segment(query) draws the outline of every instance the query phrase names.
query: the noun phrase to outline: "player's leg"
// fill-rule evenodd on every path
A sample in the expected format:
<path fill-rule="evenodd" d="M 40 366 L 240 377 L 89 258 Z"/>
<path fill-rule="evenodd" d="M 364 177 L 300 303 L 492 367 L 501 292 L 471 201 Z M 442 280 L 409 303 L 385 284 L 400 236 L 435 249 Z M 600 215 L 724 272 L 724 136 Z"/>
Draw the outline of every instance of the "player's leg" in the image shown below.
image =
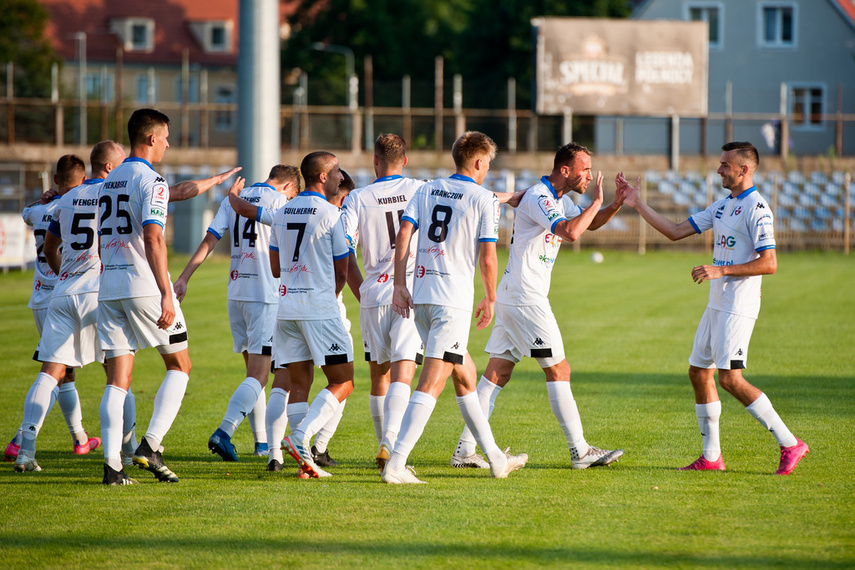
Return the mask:
<path fill-rule="evenodd" d="M 389 459 L 399 435 L 402 420 L 411 396 L 410 386 L 416 370 L 417 364 L 414 360 L 399 360 L 390 364 L 390 374 L 391 382 L 384 403 L 384 416 L 383 435 L 375 461 L 380 469 L 382 470 Z"/>
<path fill-rule="evenodd" d="M 322 467 L 334 467 L 338 465 L 338 462 L 331 458 L 327 450 L 328 443 L 334 435 L 343 416 L 343 412 L 347 403 L 347 399 L 340 402 L 332 415 L 316 434 L 314 442 L 311 447 L 312 456 L 316 463 Z"/>
<path fill-rule="evenodd" d="M 390 362 L 381 362 L 369 361 L 369 371 L 371 383 L 369 401 L 369 405 L 378 445 L 382 442 L 384 426 L 384 407 L 385 399 L 391 383 L 391 369 Z"/>
<path fill-rule="evenodd" d="M 20 472 L 29 471 L 42 471 L 35 460 L 35 442 L 48 411 L 52 393 L 58 384 L 57 378 L 64 376 L 65 368 L 64 364 L 45 362 L 25 398 L 20 449 L 15 460 L 15 470 Z"/>
<path fill-rule="evenodd" d="M 476 391 L 481 406 L 487 418 L 490 418 L 495 405 L 495 401 L 502 388 L 510 379 L 515 363 L 511 356 L 491 355 L 486 369 L 478 383 Z M 474 468 L 489 468 L 488 462 L 476 452 L 477 442 L 468 427 L 464 425 L 462 433 L 450 462 L 451 466 L 461 468 L 469 467 Z M 471 358 L 467 358 L 466 364 L 472 363 L 471 366 L 474 368 Z M 460 374 L 457 366 L 452 374 Z"/>
<path fill-rule="evenodd" d="M 101 437 L 105 462 L 103 483 L 108 485 L 119 484 L 126 480 L 130 481 L 124 473 L 122 457 L 124 438 L 126 431 L 126 422 L 129 418 L 127 412 L 127 399 L 130 393 L 130 386 L 135 354 L 129 351 L 118 351 L 108 350 L 106 354 L 106 367 L 107 381 L 100 406 Z M 137 451 L 133 449 L 132 454 Z"/>
<path fill-rule="evenodd" d="M 291 383 L 288 368 L 280 367 L 275 369 L 273 382 L 266 410 L 266 424 L 268 447 L 268 471 L 278 472 L 282 470 L 284 460 L 281 443 L 285 435 L 289 420 L 288 410 L 290 406 L 289 401 L 289 393 L 291 389 Z"/>

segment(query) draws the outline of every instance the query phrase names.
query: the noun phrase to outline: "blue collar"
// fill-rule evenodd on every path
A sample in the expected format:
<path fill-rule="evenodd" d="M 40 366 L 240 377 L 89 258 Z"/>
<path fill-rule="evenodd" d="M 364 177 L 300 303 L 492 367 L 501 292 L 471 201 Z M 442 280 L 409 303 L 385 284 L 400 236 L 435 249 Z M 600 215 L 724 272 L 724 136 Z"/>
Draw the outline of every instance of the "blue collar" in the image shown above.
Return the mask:
<path fill-rule="evenodd" d="M 746 190 L 740 194 L 736 196 L 736 199 L 741 199 L 745 197 L 756 190 L 756 186 L 752 186 L 752 187 Z"/>
<path fill-rule="evenodd" d="M 392 175 L 381 177 L 375 180 L 374 183 L 389 181 L 389 180 L 402 179 L 403 177 L 402 175 L 396 174 Z"/>
<path fill-rule="evenodd" d="M 297 195 L 299 196 L 312 197 L 318 197 L 326 201 L 326 197 L 322 195 L 323 194 L 317 192 L 308 190 L 305 190 L 299 194 Z"/>
<path fill-rule="evenodd" d="M 93 179 L 88 179 L 84 180 L 83 184 L 86 185 L 90 185 L 99 183 L 104 181 L 104 179 L 102 178 L 91 178 Z"/>
<path fill-rule="evenodd" d="M 270 189 L 275 191 L 275 188 L 271 185 L 266 183 L 262 183 L 260 182 L 258 183 L 253 184 L 249 187 L 265 187 L 270 188 Z"/>
<path fill-rule="evenodd" d="M 475 183 L 474 179 L 470 177 L 457 173 L 450 175 L 451 180 L 452 179 L 453 179 L 461 181 L 465 181 Z"/>
<path fill-rule="evenodd" d="M 132 157 L 128 157 L 122 162 L 140 162 L 146 165 L 153 170 L 154 170 L 151 164 L 146 160 L 142 158 L 138 157 L 130 156 Z"/>
<path fill-rule="evenodd" d="M 559 198 L 553 186 L 550 181 L 549 182 L 548 176 L 542 176 L 541 181 L 550 191 L 557 201 Z"/>

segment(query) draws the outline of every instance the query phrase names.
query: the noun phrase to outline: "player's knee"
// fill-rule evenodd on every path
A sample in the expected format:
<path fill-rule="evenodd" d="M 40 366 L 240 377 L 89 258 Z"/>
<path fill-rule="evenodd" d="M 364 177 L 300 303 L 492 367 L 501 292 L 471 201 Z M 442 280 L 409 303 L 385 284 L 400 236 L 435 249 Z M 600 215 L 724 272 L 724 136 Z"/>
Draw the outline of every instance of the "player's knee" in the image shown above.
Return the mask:
<path fill-rule="evenodd" d="M 718 380 L 720 387 L 729 393 L 735 393 L 744 381 L 740 370 L 719 370 L 719 376 Z"/>

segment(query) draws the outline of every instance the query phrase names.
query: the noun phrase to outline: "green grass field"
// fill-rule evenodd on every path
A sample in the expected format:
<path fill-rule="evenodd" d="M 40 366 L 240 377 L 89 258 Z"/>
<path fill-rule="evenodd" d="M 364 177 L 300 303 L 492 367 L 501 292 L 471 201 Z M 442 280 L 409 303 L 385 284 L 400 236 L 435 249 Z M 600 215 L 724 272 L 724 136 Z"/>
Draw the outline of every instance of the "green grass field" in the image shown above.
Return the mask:
<path fill-rule="evenodd" d="M 493 480 L 483 471 L 451 469 L 448 463 L 462 425 L 451 388 L 446 388 L 425 433 L 410 458 L 426 486 L 383 486 L 372 460 L 377 449 L 368 408 L 368 367 L 357 357 L 356 386 L 329 452 L 341 463 L 330 480 L 299 480 L 290 468 L 279 474 L 265 472 L 266 459 L 245 455 L 253 447 L 249 427 L 241 426 L 234 439 L 243 462 L 227 465 L 208 452 L 205 441 L 219 424 L 231 393 L 243 377 L 242 359 L 232 352 L 225 302 L 227 259 L 211 259 L 194 275 L 185 304 L 194 369 L 181 412 L 164 442 L 166 462 L 182 480 L 177 484 L 158 484 L 148 472 L 128 469 L 141 484 L 118 489 L 101 486 L 103 455 L 73 457 L 67 428 L 57 406 L 47 419 L 37 442 L 42 473 L 15 474 L 10 463 L 0 464 L 0 560 L 4 567 L 258 567 L 273 566 L 500 567 L 565 566 L 652 567 L 794 567 L 849 568 L 855 566 L 855 324 L 855 261 L 839 254 L 780 254 L 778 274 L 764 279 L 763 308 L 753 336 L 747 378 L 767 393 L 787 425 L 812 448 L 791 477 L 772 476 L 780 456 L 775 441 L 734 399 L 724 395 L 721 427 L 726 473 L 677 472 L 699 455 L 701 445 L 686 371 L 693 333 L 707 300 L 708 286 L 691 283 L 690 266 L 708 262 L 709 255 L 676 252 L 632 253 L 605 252 L 605 262 L 595 266 L 586 255 L 564 250 L 555 269 L 550 297 L 562 330 L 587 440 L 597 446 L 627 450 L 613 467 L 573 472 L 563 436 L 549 409 L 542 373 L 533 361 L 523 361 L 497 403 L 492 422 L 498 444 L 530 454 L 529 466 L 504 480 Z M 4 446 L 21 421 L 22 401 L 39 368 L 30 358 L 38 338 L 27 303 L 32 273 L 0 275 L 3 299 L 0 303 L 0 434 Z M 133 383 L 138 409 L 138 437 L 145 431 L 164 368 L 156 352 L 148 349 L 138 356 Z M 101 368 L 91 365 L 77 374 L 85 427 L 99 436 L 98 411 L 105 381 Z M 473 332 L 469 347 L 481 372 L 488 331 Z M 360 347 L 357 306 L 346 292 L 356 347 Z M 171 257 L 172 276 L 179 273 L 187 257 Z"/>

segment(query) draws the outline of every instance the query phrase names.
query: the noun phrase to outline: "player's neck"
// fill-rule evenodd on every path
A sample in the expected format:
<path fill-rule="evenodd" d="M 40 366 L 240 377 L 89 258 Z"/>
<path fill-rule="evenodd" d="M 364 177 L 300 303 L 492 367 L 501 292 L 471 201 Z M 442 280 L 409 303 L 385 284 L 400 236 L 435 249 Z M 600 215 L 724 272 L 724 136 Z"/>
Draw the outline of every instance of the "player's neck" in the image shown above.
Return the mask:
<path fill-rule="evenodd" d="M 750 178 L 745 178 L 740 184 L 731 189 L 731 196 L 735 198 L 737 197 L 754 186 L 753 180 Z"/>

